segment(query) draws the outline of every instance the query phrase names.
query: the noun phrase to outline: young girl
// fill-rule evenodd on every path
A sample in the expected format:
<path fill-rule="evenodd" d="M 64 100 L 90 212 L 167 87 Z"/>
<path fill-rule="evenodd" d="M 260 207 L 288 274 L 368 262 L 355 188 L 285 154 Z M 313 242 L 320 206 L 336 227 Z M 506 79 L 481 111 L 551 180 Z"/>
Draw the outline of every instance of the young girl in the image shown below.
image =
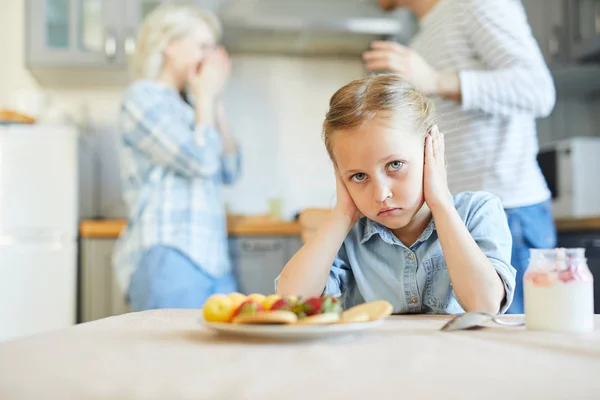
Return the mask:
<path fill-rule="evenodd" d="M 284 295 L 316 296 L 322 293 L 341 296 L 345 308 L 368 301 L 383 299 L 392 303 L 395 313 L 460 313 L 464 311 L 482 311 L 494 314 L 505 312 L 512 300 L 515 286 L 515 269 L 510 265 L 511 249 L 511 236 L 504 211 L 499 199 L 485 192 L 466 192 L 452 196 L 448 190 L 444 154 L 444 139 L 433 122 L 432 104 L 398 75 L 386 74 L 353 81 L 333 94 L 324 124 L 324 141 L 335 168 L 337 184 L 337 203 L 327 220 L 285 267 L 277 281 L 277 293 Z"/>

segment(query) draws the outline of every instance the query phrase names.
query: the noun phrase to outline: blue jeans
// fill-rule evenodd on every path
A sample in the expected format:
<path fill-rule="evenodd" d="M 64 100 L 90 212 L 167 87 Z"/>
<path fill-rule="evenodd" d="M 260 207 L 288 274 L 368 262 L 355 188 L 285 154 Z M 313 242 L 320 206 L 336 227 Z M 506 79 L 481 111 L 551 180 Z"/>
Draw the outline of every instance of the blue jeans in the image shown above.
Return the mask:
<path fill-rule="evenodd" d="M 208 297 L 217 293 L 228 293 L 237 291 L 237 287 L 233 272 L 216 278 L 204 273 L 199 267 L 180 251 L 166 246 L 154 246 L 144 254 L 132 277 L 128 291 L 128 298 L 132 311 L 138 311 L 162 308 L 201 308 Z"/>
<path fill-rule="evenodd" d="M 512 248 L 512 257 L 511 264 L 517 270 L 516 281 L 516 287 L 513 301 L 507 312 L 509 314 L 524 314 L 523 277 L 529 262 L 530 249 L 535 248 L 555 248 L 557 240 L 556 229 L 551 211 L 551 201 L 542 203 L 530 206 L 508 209 L 505 210 L 513 241 Z"/>

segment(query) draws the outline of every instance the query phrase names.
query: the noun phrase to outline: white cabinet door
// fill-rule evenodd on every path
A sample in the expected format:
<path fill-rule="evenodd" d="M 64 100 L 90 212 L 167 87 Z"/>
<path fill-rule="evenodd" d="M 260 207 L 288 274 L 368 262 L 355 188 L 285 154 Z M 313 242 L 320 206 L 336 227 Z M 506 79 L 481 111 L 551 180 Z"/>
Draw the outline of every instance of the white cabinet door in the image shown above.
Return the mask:
<path fill-rule="evenodd" d="M 68 327 L 76 323 L 76 305 L 77 255 L 75 242 L 32 242 L 7 245 L 0 243 L 0 322 L 0 341 Z"/>

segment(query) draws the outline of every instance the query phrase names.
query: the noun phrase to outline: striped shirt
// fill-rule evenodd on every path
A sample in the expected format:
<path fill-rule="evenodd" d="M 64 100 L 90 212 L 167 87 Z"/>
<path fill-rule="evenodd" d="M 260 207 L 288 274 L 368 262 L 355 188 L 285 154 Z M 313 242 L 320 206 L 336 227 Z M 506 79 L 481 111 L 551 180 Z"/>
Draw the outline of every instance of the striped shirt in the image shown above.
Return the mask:
<path fill-rule="evenodd" d="M 221 185 L 235 182 L 240 170 L 240 153 L 223 155 L 220 135 L 214 128 L 196 123 L 194 110 L 176 91 L 151 81 L 139 81 L 129 88 L 123 98 L 120 117 L 121 143 L 121 173 L 124 197 L 130 212 L 127 229 L 123 231 L 116 245 L 113 259 L 120 286 L 126 291 L 129 286 L 130 278 L 144 253 L 155 245 L 169 246 L 180 251 L 205 272 L 216 277 L 231 270 L 227 241 L 226 217 L 221 191 Z"/>
<path fill-rule="evenodd" d="M 549 115 L 554 106 L 556 95 L 552 78 L 529 26 L 523 5 L 517 0 L 440 0 L 420 22 L 420 28 L 410 45 L 436 70 L 458 71 L 461 83 L 462 104 L 433 95 L 438 117 L 438 125 L 445 136 L 449 186 L 453 193 L 468 191 L 486 191 L 497 195 L 505 208 L 521 207 L 540 203 L 550 198 L 550 193 L 536 159 L 538 148 L 535 119 Z"/>

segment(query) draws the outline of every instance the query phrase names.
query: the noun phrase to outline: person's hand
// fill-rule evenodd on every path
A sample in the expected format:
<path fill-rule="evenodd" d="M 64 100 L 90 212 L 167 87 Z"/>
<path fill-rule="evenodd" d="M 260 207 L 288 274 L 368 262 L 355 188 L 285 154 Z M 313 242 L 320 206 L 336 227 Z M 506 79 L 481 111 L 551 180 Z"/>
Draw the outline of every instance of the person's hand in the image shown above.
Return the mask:
<path fill-rule="evenodd" d="M 223 47 L 219 47 L 206 55 L 199 68 L 190 72 L 188 81 L 195 98 L 198 102 L 214 104 L 225 86 L 229 76 L 231 68 L 231 63 L 226 51 Z"/>
<path fill-rule="evenodd" d="M 336 167 L 336 186 L 337 200 L 335 208 L 345 216 L 350 218 L 353 226 L 362 216 L 362 215 L 356 206 L 348 191 L 346 186 L 338 172 Z"/>
<path fill-rule="evenodd" d="M 429 65 L 418 53 L 411 49 L 394 42 L 384 41 L 374 41 L 371 46 L 371 50 L 367 51 L 363 54 L 363 58 L 366 68 L 371 71 L 382 71 L 396 73 L 408 80 L 415 89 L 425 94 L 437 94 L 440 77 L 440 73 Z"/>
<path fill-rule="evenodd" d="M 444 137 L 439 131 L 438 127 L 434 124 L 426 136 L 425 146 L 424 177 L 423 181 L 425 202 L 431 210 L 441 207 L 448 206 L 451 202 L 451 198 L 447 182 L 447 176 L 444 152 L 445 154 Z"/>

